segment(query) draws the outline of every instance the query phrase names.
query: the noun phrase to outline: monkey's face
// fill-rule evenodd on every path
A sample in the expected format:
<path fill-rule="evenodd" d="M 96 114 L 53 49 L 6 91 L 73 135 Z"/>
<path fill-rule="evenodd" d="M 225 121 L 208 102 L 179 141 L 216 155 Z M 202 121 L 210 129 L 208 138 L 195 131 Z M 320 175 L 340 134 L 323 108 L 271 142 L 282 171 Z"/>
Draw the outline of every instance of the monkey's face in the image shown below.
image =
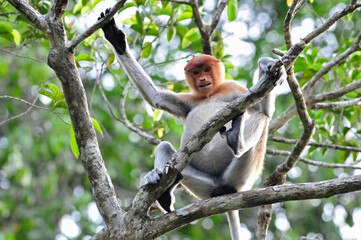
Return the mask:
<path fill-rule="evenodd" d="M 192 86 L 197 92 L 202 94 L 207 95 L 211 93 L 214 87 L 214 81 L 212 73 L 212 67 L 207 65 L 201 65 L 192 69 L 188 72 L 190 76 L 192 79 L 191 84 L 194 86 Z"/>

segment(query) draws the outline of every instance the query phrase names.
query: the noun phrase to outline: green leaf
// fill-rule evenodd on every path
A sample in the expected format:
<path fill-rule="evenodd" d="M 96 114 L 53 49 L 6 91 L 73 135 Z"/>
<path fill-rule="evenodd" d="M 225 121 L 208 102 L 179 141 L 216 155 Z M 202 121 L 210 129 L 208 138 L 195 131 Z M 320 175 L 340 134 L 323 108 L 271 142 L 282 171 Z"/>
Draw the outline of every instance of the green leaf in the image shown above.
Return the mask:
<path fill-rule="evenodd" d="M 53 94 L 55 98 L 56 93 L 57 95 L 59 91 L 59 90 L 57 86 L 57 85 L 50 83 L 48 84 L 42 84 L 41 87 L 44 88 L 49 89 Z"/>
<path fill-rule="evenodd" d="M 152 46 L 150 42 L 146 42 L 144 45 L 144 47 L 141 53 L 141 57 L 144 58 L 148 58 L 150 55 L 152 51 Z"/>
<path fill-rule="evenodd" d="M 193 17 L 193 13 L 191 12 L 182 12 L 182 13 L 178 18 L 177 20 L 178 22 L 183 20 L 192 18 Z"/>
<path fill-rule="evenodd" d="M 186 26 L 178 25 L 177 24 L 176 29 L 177 31 L 180 36 L 184 37 L 187 32 L 188 32 L 188 28 Z"/>
<path fill-rule="evenodd" d="M 64 92 L 57 92 L 59 93 L 55 94 L 55 96 L 54 100 L 56 101 L 60 101 L 65 99 L 64 94 Z"/>
<path fill-rule="evenodd" d="M 159 121 L 161 118 L 164 112 L 161 110 L 156 109 L 154 110 L 153 121 L 155 122 Z"/>
<path fill-rule="evenodd" d="M 76 61 L 90 61 L 95 62 L 95 59 L 90 57 L 87 53 L 83 53 L 79 54 L 79 55 L 75 57 Z"/>
<path fill-rule="evenodd" d="M 186 40 L 188 39 L 184 37 L 182 40 L 181 47 L 183 49 L 187 48 L 188 46 L 192 44 L 192 42 L 188 40 Z"/>
<path fill-rule="evenodd" d="M 228 2 L 227 9 L 227 13 L 228 19 L 231 23 L 233 21 L 237 18 L 238 4 L 238 0 L 231 0 Z"/>
<path fill-rule="evenodd" d="M 73 127 L 72 125 L 70 128 L 70 143 L 72 151 L 76 158 L 78 158 L 80 154 L 78 146 L 76 141 L 75 134 Z"/>
<path fill-rule="evenodd" d="M 97 131 L 103 136 L 103 135 L 100 125 L 96 119 L 95 118 L 91 118 L 94 129 Z"/>
<path fill-rule="evenodd" d="M 38 93 L 47 97 L 53 100 L 54 99 L 54 95 L 52 94 L 53 93 L 44 89 L 40 89 L 38 92 Z"/>
<path fill-rule="evenodd" d="M 14 44 L 19 45 L 21 41 L 21 35 L 17 30 L 12 28 L 8 23 L 0 23 L 0 36 L 1 36 L 10 41 L 16 43 Z"/>
<path fill-rule="evenodd" d="M 176 33 L 176 29 L 173 27 L 169 28 L 167 30 L 167 40 L 170 41 L 175 37 Z"/>
<path fill-rule="evenodd" d="M 57 108 L 62 108 L 67 109 L 67 104 L 65 100 L 63 100 L 55 102 L 54 107 Z"/>
<path fill-rule="evenodd" d="M 74 6 L 73 11 L 74 14 L 81 10 L 83 6 L 82 1 L 78 1 Z"/>
<path fill-rule="evenodd" d="M 196 27 L 191 29 L 185 34 L 184 38 L 185 37 L 188 41 L 194 42 L 202 38 L 201 37 L 201 36 L 198 28 Z"/>

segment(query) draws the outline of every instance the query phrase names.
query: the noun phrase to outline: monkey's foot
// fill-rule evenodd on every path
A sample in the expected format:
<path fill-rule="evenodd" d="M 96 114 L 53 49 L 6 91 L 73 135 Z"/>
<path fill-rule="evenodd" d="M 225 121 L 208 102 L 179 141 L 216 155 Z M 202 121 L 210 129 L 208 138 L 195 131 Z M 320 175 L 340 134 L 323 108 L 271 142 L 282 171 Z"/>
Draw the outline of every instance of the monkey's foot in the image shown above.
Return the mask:
<path fill-rule="evenodd" d="M 143 178 L 145 178 L 146 184 L 154 184 L 158 183 L 162 174 L 162 171 L 158 168 L 156 168 L 151 171 L 147 173 L 147 175 Z"/>
<path fill-rule="evenodd" d="M 235 117 L 232 121 L 232 126 L 228 131 L 224 125 L 219 131 L 222 138 L 226 139 L 226 140 L 229 147 L 237 158 L 240 154 L 240 149 L 244 148 L 244 144 L 242 136 L 241 128 L 244 121 L 243 117 L 244 113 L 241 113 L 239 116 Z"/>
<path fill-rule="evenodd" d="M 102 27 L 105 37 L 113 46 L 117 52 L 118 54 L 123 55 L 126 50 L 126 38 L 124 32 L 117 27 L 115 23 L 114 18 L 112 18 L 109 22 Z M 107 8 L 104 15 L 103 11 L 102 13 L 101 13 L 99 18 L 97 19 L 99 20 L 103 18 L 110 12 L 110 8 Z"/>

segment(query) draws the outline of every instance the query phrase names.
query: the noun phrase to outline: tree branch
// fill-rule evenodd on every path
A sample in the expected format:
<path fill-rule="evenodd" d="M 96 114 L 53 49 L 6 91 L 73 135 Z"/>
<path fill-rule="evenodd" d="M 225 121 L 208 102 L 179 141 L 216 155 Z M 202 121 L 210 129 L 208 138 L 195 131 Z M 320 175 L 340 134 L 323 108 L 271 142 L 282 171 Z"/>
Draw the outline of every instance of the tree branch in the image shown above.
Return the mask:
<path fill-rule="evenodd" d="M 23 0 L 7 0 L 10 4 L 16 8 L 32 25 L 44 32 L 46 31 L 47 27 L 47 23 L 44 16 L 37 12 L 27 1 Z"/>
<path fill-rule="evenodd" d="M 70 43 L 68 47 L 70 51 L 74 51 L 75 48 L 83 41 L 90 36 L 96 31 L 110 21 L 113 17 L 124 5 L 127 0 L 121 0 L 115 4 L 107 15 L 103 18 L 98 21 L 85 31 L 82 33 L 76 36 Z"/>
<path fill-rule="evenodd" d="M 325 21 L 321 26 L 310 33 L 303 39 L 303 41 L 305 44 L 309 44 L 310 42 L 328 29 L 336 22 L 343 17 L 351 13 L 357 9 L 357 8 L 361 7 L 361 3 L 356 3 L 356 1 L 355 0 L 351 0 L 350 4 L 348 5 L 341 11 L 336 12 L 336 13 Z"/>
<path fill-rule="evenodd" d="M 63 16 L 65 12 L 68 2 L 68 0 L 53 0 L 52 2 L 51 0 L 51 5 L 49 10 L 48 15 L 55 19 L 61 19 Z"/>
<path fill-rule="evenodd" d="M 196 202 L 170 213 L 163 215 L 154 217 L 152 226 L 156 228 L 150 233 L 153 238 L 196 220 L 209 216 L 226 212 L 231 210 L 242 209 L 280 202 L 327 198 L 340 194 L 361 190 L 361 175 L 357 175 L 352 177 L 340 178 L 318 182 L 295 184 L 290 184 L 263 188 L 232 194 L 221 196 Z"/>
<path fill-rule="evenodd" d="M 329 148 L 339 150 L 348 151 L 361 152 L 361 148 L 352 147 L 346 146 L 341 146 L 333 144 L 319 143 L 312 141 L 311 141 L 307 144 L 310 146 L 320 147 L 325 148 Z M 269 135 L 269 140 L 282 143 L 292 144 L 296 144 L 298 140 L 294 139 L 289 139 L 280 137 L 270 136 Z"/>
<path fill-rule="evenodd" d="M 361 98 L 358 98 L 349 100 L 335 102 L 325 103 L 316 103 L 313 107 L 312 105 L 311 109 L 334 109 L 343 108 L 349 106 L 355 105 L 357 106 L 361 106 Z"/>
<path fill-rule="evenodd" d="M 300 158 L 299 161 L 300 161 L 307 164 L 319 167 L 330 168 L 346 168 L 357 169 L 361 169 L 361 166 L 357 166 L 354 164 L 334 164 L 316 161 L 304 158 Z M 287 157 L 290 156 L 291 152 L 287 151 L 270 149 L 268 148 L 266 153 L 270 155 L 285 156 Z"/>
<path fill-rule="evenodd" d="M 284 23 L 283 32 L 284 30 L 284 36 L 285 42 L 287 49 L 290 49 L 292 46 L 290 30 L 291 26 L 291 23 L 294 17 L 296 12 L 295 9 L 298 2 L 298 0 L 294 0 L 291 4 L 285 18 Z"/>

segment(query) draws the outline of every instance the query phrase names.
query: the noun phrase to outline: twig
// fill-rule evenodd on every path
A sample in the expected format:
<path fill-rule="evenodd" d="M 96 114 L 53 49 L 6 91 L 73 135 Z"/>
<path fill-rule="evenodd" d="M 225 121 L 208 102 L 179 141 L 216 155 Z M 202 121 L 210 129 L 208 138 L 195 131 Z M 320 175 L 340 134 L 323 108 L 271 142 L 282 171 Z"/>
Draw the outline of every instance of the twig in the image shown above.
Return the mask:
<path fill-rule="evenodd" d="M 319 167 L 330 168 L 346 168 L 357 169 L 361 169 L 361 166 L 355 166 L 355 164 L 334 164 L 316 161 L 305 158 L 300 158 L 299 161 L 300 161 L 307 164 Z M 290 156 L 291 152 L 287 151 L 280 150 L 276 150 L 267 148 L 267 152 L 266 153 L 270 155 L 283 156 Z"/>
<path fill-rule="evenodd" d="M 131 86 L 131 82 L 129 81 L 128 81 L 126 86 L 123 91 L 121 99 L 120 104 L 121 119 L 120 119 L 122 123 L 132 131 L 136 133 L 143 138 L 153 145 L 157 145 L 162 141 L 152 136 L 131 123 L 128 119 L 125 110 L 125 102 L 127 93 Z"/>
<path fill-rule="evenodd" d="M 1 12 L 0 15 L 6 15 L 19 14 L 19 12 Z"/>
<path fill-rule="evenodd" d="M 13 120 L 21 117 L 27 114 L 33 107 L 38 109 L 47 111 L 52 113 L 56 115 L 59 119 L 61 121 L 67 125 L 71 125 L 70 124 L 60 117 L 60 113 L 48 108 L 42 107 L 35 105 L 36 100 L 37 102 L 38 96 L 36 96 L 36 97 L 32 103 L 29 102 L 23 99 L 22 99 L 15 97 L 4 95 L 5 96 L 0 96 L 0 99 L 8 99 L 18 101 L 25 104 L 30 106 L 26 111 L 18 115 L 5 120 L 1 122 L 0 121 L 0 126 L 5 124 Z"/>
<path fill-rule="evenodd" d="M 351 151 L 357 152 L 361 152 L 361 148 L 346 146 L 341 146 L 333 144 L 319 143 L 312 141 L 311 141 L 307 144 L 310 146 L 320 147 L 325 148 L 329 148 L 338 150 Z M 289 139 L 280 137 L 270 136 L 269 135 L 269 140 L 282 143 L 291 144 L 296 144 L 298 140 L 294 139 Z"/>
<path fill-rule="evenodd" d="M 32 57 L 18 54 L 2 48 L 0 48 L 0 51 L 6 52 L 7 53 L 18 57 L 30 59 L 36 61 L 40 63 L 45 63 L 46 65 L 46 61 L 37 59 Z"/>
<path fill-rule="evenodd" d="M 342 101 L 326 103 L 317 103 L 312 106 L 311 109 L 334 109 L 343 108 L 345 107 L 354 105 L 361 106 L 361 98 L 357 98 L 355 99 Z"/>

